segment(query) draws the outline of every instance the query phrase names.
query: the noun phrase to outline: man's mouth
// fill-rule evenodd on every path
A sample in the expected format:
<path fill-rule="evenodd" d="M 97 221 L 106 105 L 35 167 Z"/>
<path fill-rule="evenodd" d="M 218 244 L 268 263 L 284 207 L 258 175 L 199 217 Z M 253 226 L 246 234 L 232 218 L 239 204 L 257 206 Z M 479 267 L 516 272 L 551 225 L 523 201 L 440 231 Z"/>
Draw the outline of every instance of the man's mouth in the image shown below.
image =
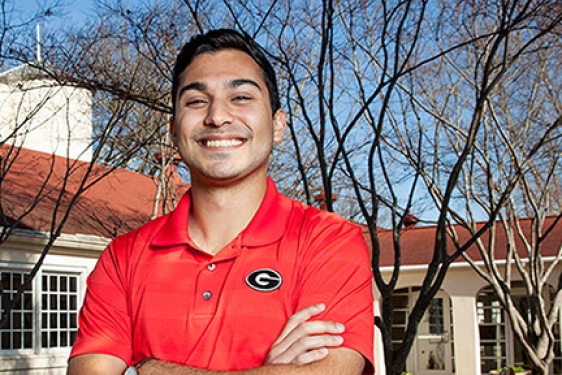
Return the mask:
<path fill-rule="evenodd" d="M 206 147 L 212 148 L 229 147 L 235 147 L 240 145 L 244 142 L 243 141 L 239 139 L 217 139 L 213 140 L 203 140 L 201 143 Z"/>

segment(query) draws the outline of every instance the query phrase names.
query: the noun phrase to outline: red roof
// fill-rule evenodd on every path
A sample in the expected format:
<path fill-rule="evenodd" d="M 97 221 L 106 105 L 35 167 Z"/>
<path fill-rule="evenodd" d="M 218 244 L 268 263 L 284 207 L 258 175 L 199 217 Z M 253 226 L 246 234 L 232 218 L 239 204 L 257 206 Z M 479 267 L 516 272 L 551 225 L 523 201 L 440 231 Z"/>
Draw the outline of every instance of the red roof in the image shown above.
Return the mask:
<path fill-rule="evenodd" d="M 88 234 L 110 238 L 138 227 L 149 220 L 153 213 L 158 182 L 149 176 L 123 169 L 110 170 L 108 167 L 64 158 L 23 148 L 4 146 L 0 151 L 1 162 L 2 174 L 0 193 L 0 203 L 8 223 L 13 223 L 21 217 L 18 228 L 44 232 L 49 232 L 55 214 L 55 222 L 59 223 L 83 182 L 94 184 L 80 195 L 71 209 L 69 218 L 62 232 L 68 234 Z M 188 187 L 182 182 L 176 190 L 176 200 Z M 158 215 L 162 214 L 161 203 Z M 61 198 L 60 191 L 65 191 Z M 176 181 L 181 181 L 178 175 Z"/>
<path fill-rule="evenodd" d="M 3 170 L 9 170 L 3 176 L 0 187 L 0 204 L 7 220 L 12 222 L 28 211 L 18 224 L 19 228 L 45 232 L 49 231 L 60 191 L 64 188 L 64 192 L 56 220 L 60 222 L 61 218 L 91 166 L 92 170 L 86 181 L 91 182 L 101 177 L 98 181 L 80 195 L 72 209 L 69 218 L 62 232 L 68 234 L 88 234 L 111 238 L 118 234 L 127 232 L 149 221 L 153 213 L 157 184 L 152 177 L 124 169 L 110 171 L 109 167 L 72 160 L 22 148 L 4 146 L 0 151 L 0 165 Z M 402 254 L 401 265 L 424 265 L 430 263 L 433 254 L 436 226 L 421 226 L 403 229 L 400 239 Z M 562 244 L 562 220 L 557 222 L 555 217 L 549 217 L 545 220 L 543 232 L 553 224 L 554 228 L 541 244 L 541 256 L 555 256 Z M 391 230 L 379 229 L 378 233 L 381 249 L 381 266 L 391 266 L 394 261 L 394 255 Z M 503 227 L 499 223 L 496 227 L 495 254 L 496 259 L 504 259 L 507 249 L 507 238 Z M 470 237 L 468 231 L 457 224 L 454 228 L 458 234 L 460 243 L 464 244 Z M 525 237 L 530 238 L 532 219 L 519 219 Z M 481 259 L 480 254 L 474 244 L 467 251 L 474 259 Z M 182 183 L 176 188 L 176 200 L 187 190 L 187 185 Z M 521 238 L 516 237 L 516 245 L 520 255 L 526 256 Z M 364 227 L 366 241 L 371 249 L 370 236 L 366 227 Z M 447 242 L 449 255 L 455 249 L 449 238 Z M 483 244 L 487 244 L 489 237 L 488 231 L 482 237 Z M 167 207 L 171 208 L 171 200 L 167 199 Z M 64 182 L 67 175 L 69 176 L 64 187 Z M 176 173 L 176 181 L 181 181 Z M 158 215 L 163 213 L 160 207 Z M 457 262 L 463 261 L 460 257 Z M 10 162 L 14 163 L 7 167 Z"/>
<path fill-rule="evenodd" d="M 433 256 L 436 231 L 436 226 L 415 227 L 403 229 L 400 238 L 402 265 L 425 265 L 430 263 Z M 543 235 L 553 224 L 555 226 L 540 244 L 540 253 L 542 257 L 555 256 L 562 245 L 562 220 L 557 220 L 557 216 L 550 216 L 545 219 L 542 231 Z M 392 231 L 383 229 L 378 231 L 381 251 L 380 260 L 380 266 L 391 266 L 394 262 L 394 249 L 392 237 Z M 505 260 L 508 248 L 508 237 L 501 223 L 497 222 L 495 228 L 494 258 Z M 532 219 L 519 219 L 519 224 L 527 241 L 531 244 Z M 464 245 L 471 237 L 470 232 L 459 225 L 455 225 L 454 228 L 457 233 L 460 245 Z M 524 246 L 523 240 L 515 233 L 515 242 L 519 255 L 527 258 L 527 251 Z M 473 260 L 482 260 L 478 247 L 474 244 L 468 248 L 467 253 Z M 482 242 L 487 249 L 491 233 L 487 230 L 481 237 Z M 447 254 L 451 254 L 456 250 L 449 236 L 447 242 Z M 364 226 L 364 233 L 369 247 L 371 250 L 371 243 L 368 229 Z M 479 223 L 476 228 L 482 228 L 485 223 Z M 462 262 L 464 258 L 460 257 L 455 262 Z"/>

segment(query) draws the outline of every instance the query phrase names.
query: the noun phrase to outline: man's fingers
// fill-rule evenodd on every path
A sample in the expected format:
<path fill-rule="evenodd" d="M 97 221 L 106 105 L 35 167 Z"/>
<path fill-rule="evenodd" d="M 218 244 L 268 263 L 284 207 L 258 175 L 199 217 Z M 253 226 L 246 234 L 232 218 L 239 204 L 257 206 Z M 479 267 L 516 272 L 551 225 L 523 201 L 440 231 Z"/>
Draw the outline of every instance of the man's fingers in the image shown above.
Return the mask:
<path fill-rule="evenodd" d="M 270 358 L 276 358 L 280 356 L 284 353 L 283 357 L 291 357 L 291 360 L 304 353 L 309 350 L 318 348 L 322 346 L 332 346 L 334 343 L 330 341 L 330 345 L 316 344 L 315 337 L 324 337 L 328 338 L 343 333 L 345 329 L 342 324 L 329 321 L 312 321 L 300 323 L 280 341 L 278 340 L 272 347 L 270 351 Z M 327 336 L 316 336 L 318 335 L 325 335 Z M 330 336 L 325 334 L 333 334 Z"/>
<path fill-rule="evenodd" d="M 311 318 L 325 311 L 325 304 L 317 304 L 305 308 L 299 311 L 290 317 L 280 335 L 271 348 L 265 362 L 267 364 L 286 364 L 290 363 L 302 365 L 318 361 L 324 358 L 328 355 L 328 348 L 332 347 L 336 347 L 342 344 L 343 338 L 339 335 L 344 332 L 345 328 L 342 324 L 329 321 L 324 321 L 318 320 L 310 321 Z"/>
<path fill-rule="evenodd" d="M 329 334 L 335 335 L 343 333 L 344 329 L 344 326 L 338 323 L 327 321 L 312 321 L 310 322 L 303 322 L 298 325 L 281 340 L 277 340 L 273 345 L 269 353 L 269 358 L 276 358 L 280 356 L 284 353 L 283 357 L 290 357 L 293 359 L 298 355 L 305 353 L 308 350 L 314 349 L 325 345 L 317 345 L 315 340 L 310 340 L 308 339 L 321 336 L 315 336 Z M 323 336 L 326 337 L 335 337 L 333 336 Z M 300 352 L 296 352 L 296 350 L 300 350 Z"/>
<path fill-rule="evenodd" d="M 319 304 L 313 305 L 305 308 L 292 315 L 287 322 L 283 330 L 278 338 L 275 342 L 276 343 L 280 342 L 286 338 L 298 325 L 307 321 L 314 316 L 319 314 L 325 310 L 325 305 L 321 303 Z"/>
<path fill-rule="evenodd" d="M 300 365 L 314 362 L 324 358 L 328 353 L 326 348 L 339 346 L 343 343 L 343 339 L 341 336 L 329 335 L 319 335 L 311 336 L 307 335 L 299 338 L 287 347 L 273 347 L 269 354 L 267 363 L 272 364 L 286 364 L 291 363 Z"/>
<path fill-rule="evenodd" d="M 327 357 L 329 352 L 327 348 L 320 348 L 318 349 L 309 351 L 296 357 L 292 363 L 296 365 L 300 366 L 312 363 L 317 362 Z"/>

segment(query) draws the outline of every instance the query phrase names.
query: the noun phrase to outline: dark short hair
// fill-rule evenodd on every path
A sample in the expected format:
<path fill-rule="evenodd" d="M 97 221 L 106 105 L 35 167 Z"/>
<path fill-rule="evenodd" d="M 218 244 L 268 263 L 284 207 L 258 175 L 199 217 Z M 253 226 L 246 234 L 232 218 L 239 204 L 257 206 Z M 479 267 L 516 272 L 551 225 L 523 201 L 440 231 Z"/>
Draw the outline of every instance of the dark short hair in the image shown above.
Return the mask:
<path fill-rule="evenodd" d="M 275 72 L 261 47 L 249 36 L 230 29 L 217 29 L 193 37 L 183 46 L 177 57 L 173 71 L 172 94 L 172 103 L 173 113 L 175 115 L 177 94 L 179 89 L 179 84 L 180 76 L 198 55 L 209 52 L 216 52 L 228 49 L 238 50 L 247 54 L 252 58 L 263 71 L 264 78 L 269 94 L 272 111 L 273 115 L 280 107 L 280 103 L 279 94 Z"/>

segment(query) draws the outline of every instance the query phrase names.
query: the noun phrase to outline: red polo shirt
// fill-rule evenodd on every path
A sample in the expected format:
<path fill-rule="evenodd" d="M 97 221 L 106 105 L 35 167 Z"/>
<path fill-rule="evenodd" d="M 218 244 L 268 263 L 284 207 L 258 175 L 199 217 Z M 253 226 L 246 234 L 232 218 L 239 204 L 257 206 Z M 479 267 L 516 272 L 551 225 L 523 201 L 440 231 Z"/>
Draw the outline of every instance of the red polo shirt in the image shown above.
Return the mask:
<path fill-rule="evenodd" d="M 323 302 L 327 310 L 314 319 L 342 322 L 346 327 L 343 346 L 356 350 L 373 364 L 373 301 L 368 253 L 361 229 L 336 215 L 303 205 L 278 193 L 273 182 L 269 180 L 266 196 L 254 218 L 245 230 L 215 256 L 198 251 L 188 235 L 188 221 L 191 202 L 189 192 L 182 198 L 174 212 L 159 218 L 132 232 L 116 238 L 102 254 L 88 281 L 88 287 L 80 318 L 79 332 L 70 357 L 83 354 L 100 353 L 116 356 L 131 364 L 150 357 L 194 367 L 223 371 L 253 368 L 262 365 L 269 350 L 291 315 L 307 306 Z M 371 364 L 365 373 L 373 373 Z"/>

